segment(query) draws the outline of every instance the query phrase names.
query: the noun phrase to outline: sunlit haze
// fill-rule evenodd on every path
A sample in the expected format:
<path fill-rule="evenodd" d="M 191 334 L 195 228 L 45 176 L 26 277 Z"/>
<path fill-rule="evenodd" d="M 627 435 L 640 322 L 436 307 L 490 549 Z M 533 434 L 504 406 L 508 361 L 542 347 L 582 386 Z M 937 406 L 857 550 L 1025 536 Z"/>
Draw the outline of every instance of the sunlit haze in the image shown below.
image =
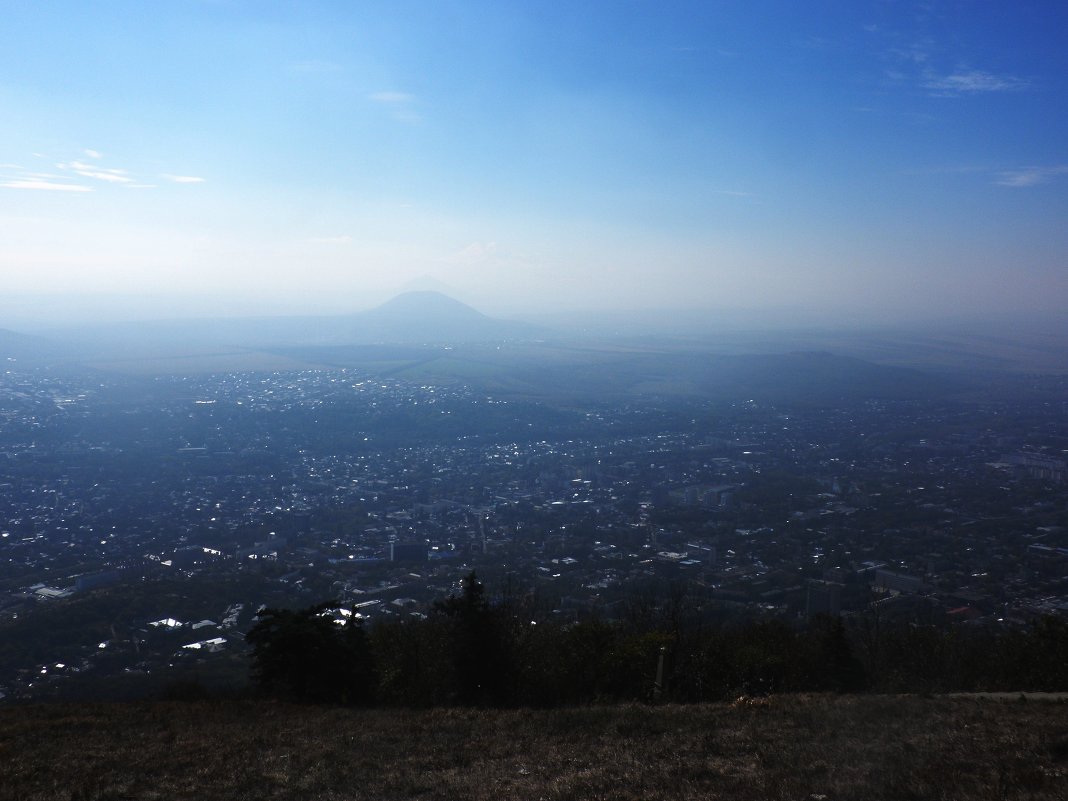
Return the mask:
<path fill-rule="evenodd" d="M 186 315 L 336 313 L 364 309 L 408 287 L 442 289 L 490 314 L 519 315 L 571 310 L 746 309 L 879 319 L 1053 312 L 1068 304 L 1068 10 L 1064 3 L 749 2 L 219 2 L 5 2 L 0 37 L 0 324 L 97 314 L 126 318 Z"/>

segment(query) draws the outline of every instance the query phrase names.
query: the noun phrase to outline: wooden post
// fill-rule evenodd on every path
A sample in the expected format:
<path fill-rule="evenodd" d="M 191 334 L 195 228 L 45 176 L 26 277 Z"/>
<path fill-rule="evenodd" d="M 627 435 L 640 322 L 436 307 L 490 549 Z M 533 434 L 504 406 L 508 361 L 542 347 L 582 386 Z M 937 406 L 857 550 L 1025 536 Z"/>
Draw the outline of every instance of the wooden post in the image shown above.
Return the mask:
<path fill-rule="evenodd" d="M 656 675 L 653 691 L 654 700 L 659 701 L 663 691 L 663 679 L 664 665 L 666 650 L 666 646 L 661 646 L 659 653 Z"/>

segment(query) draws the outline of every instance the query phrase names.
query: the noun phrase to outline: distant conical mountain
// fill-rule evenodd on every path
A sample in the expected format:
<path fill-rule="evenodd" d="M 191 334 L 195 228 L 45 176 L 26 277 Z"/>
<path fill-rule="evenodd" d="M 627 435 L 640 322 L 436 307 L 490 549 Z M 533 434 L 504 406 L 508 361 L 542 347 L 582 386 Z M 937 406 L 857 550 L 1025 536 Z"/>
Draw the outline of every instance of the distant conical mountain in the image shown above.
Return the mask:
<path fill-rule="evenodd" d="M 380 306 L 361 312 L 344 315 L 212 319 L 185 319 L 104 324 L 61 331 L 65 341 L 78 343 L 81 356 L 130 358 L 150 352 L 171 353 L 192 350 L 237 348 L 243 350 L 272 349 L 296 347 L 341 347 L 359 345 L 484 343 L 536 338 L 543 335 L 543 329 L 527 324 L 494 319 L 442 293 L 434 291 L 413 291 L 400 294 Z M 4 340 L 0 331 L 0 357 Z"/>
<path fill-rule="evenodd" d="M 529 325 L 491 318 L 471 307 L 442 293 L 434 291 L 413 291 L 400 294 L 380 306 L 352 316 L 350 334 L 358 341 L 418 343 L 481 342 L 535 336 L 538 329 Z"/>
<path fill-rule="evenodd" d="M 404 284 L 396 289 L 396 294 L 418 291 L 431 291 L 438 292 L 451 297 L 462 293 L 456 288 L 429 275 L 424 274 Z"/>
<path fill-rule="evenodd" d="M 432 318 L 443 322 L 468 321 L 492 321 L 490 318 L 471 307 L 441 292 L 428 290 L 418 290 L 401 293 L 378 307 L 362 313 L 363 318 L 395 319 Z"/>

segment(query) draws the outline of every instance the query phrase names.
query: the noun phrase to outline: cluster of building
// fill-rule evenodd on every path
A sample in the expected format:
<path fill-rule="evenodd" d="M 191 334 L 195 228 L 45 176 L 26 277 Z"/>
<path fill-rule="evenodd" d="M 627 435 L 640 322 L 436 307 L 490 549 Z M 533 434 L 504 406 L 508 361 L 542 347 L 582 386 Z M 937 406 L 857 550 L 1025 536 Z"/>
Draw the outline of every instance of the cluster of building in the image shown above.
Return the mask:
<path fill-rule="evenodd" d="M 1013 626 L 1047 614 L 1068 615 L 1067 408 L 1045 400 L 851 402 L 839 408 L 783 408 L 749 400 L 728 404 L 681 398 L 620 399 L 579 410 L 481 394 L 460 386 L 423 386 L 339 370 L 128 380 L 37 372 L 0 376 L 0 630 L 26 640 L 46 610 L 128 594 L 139 599 L 134 611 L 113 621 L 106 639 L 57 641 L 46 662 L 18 648 L 0 667 L 0 688 L 17 695 L 79 673 L 155 671 L 236 651 L 262 606 L 297 606 L 336 598 L 338 619 L 398 620 L 425 615 L 473 569 L 496 597 L 519 603 L 531 616 L 616 618 L 651 612 L 683 597 L 689 609 L 712 618 L 759 614 L 800 621 L 818 614 L 867 614 L 928 623 Z"/>

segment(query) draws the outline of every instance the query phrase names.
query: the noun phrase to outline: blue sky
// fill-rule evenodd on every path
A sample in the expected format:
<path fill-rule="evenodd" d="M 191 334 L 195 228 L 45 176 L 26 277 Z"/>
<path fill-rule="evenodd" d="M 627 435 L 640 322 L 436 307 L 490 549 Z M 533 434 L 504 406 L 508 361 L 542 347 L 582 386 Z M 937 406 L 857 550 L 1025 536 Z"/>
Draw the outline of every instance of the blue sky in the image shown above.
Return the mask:
<path fill-rule="evenodd" d="M 573 2 L 110 2 L 40 2 L 4 2 L 0 37 L 0 295 L 93 306 L 116 294 L 137 297 L 141 313 L 335 311 L 362 309 L 404 287 L 439 282 L 490 313 L 593 308 L 802 308 L 814 314 L 882 317 L 1060 310 L 1068 298 L 1068 6 L 1060 2 Z"/>

